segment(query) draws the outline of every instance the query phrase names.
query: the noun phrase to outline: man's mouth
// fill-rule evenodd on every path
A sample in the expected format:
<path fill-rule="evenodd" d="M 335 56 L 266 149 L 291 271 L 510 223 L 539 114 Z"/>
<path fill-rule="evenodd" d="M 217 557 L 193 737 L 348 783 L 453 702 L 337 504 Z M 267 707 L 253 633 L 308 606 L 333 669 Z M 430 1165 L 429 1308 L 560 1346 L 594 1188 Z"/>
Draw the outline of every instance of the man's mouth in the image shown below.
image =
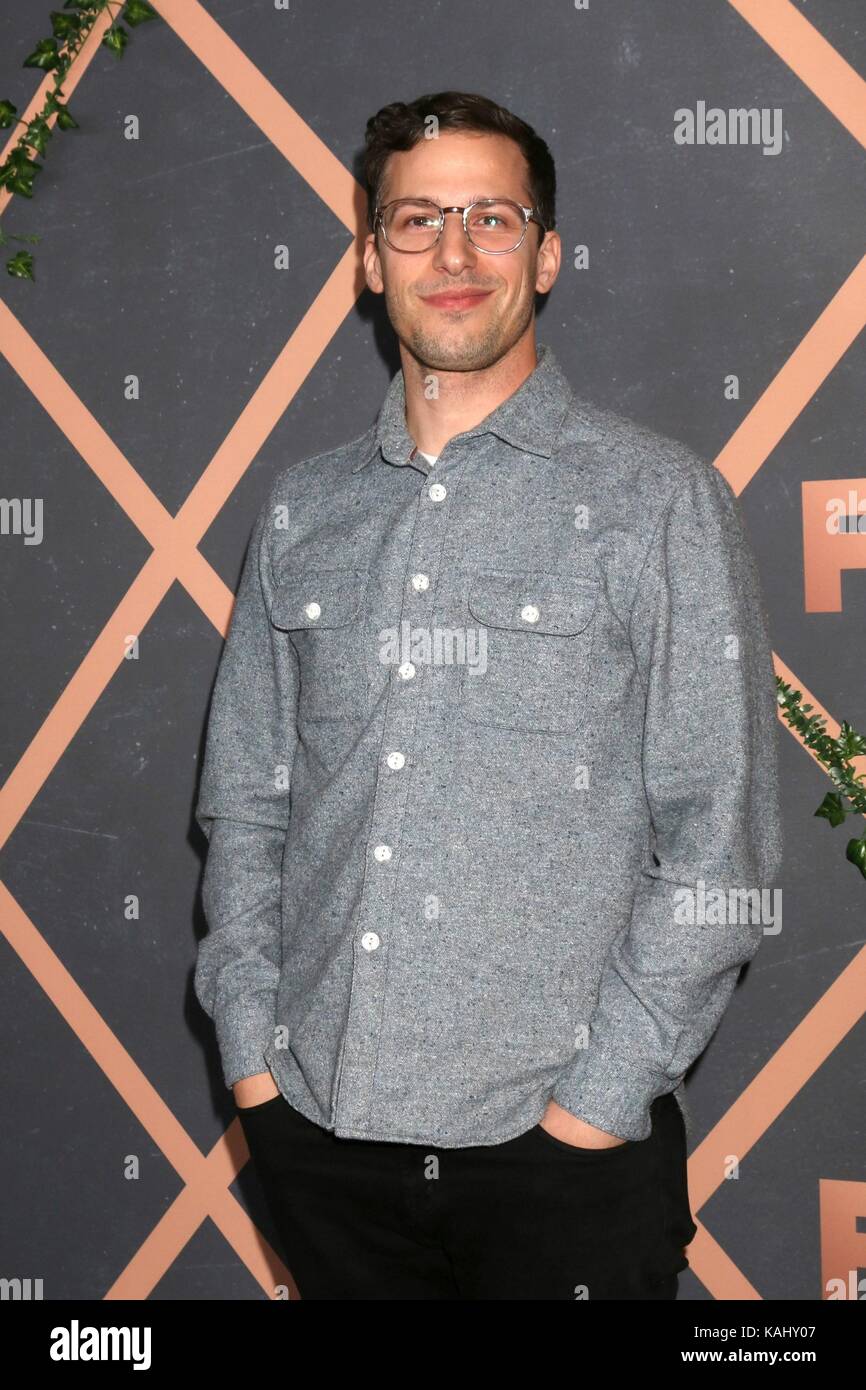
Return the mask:
<path fill-rule="evenodd" d="M 422 297 L 423 301 L 428 305 L 445 310 L 461 310 L 473 307 L 487 297 L 492 291 L 467 290 L 463 291 L 450 291 Z"/>

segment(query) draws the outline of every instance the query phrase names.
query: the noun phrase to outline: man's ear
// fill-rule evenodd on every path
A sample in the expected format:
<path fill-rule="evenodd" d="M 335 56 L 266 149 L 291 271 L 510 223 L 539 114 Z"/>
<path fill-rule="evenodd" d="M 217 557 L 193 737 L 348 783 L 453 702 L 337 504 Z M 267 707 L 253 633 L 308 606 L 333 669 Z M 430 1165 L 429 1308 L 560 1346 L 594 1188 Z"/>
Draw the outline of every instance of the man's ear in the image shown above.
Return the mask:
<path fill-rule="evenodd" d="M 375 233 L 368 233 L 365 239 L 363 256 L 366 282 L 371 291 L 380 294 L 384 292 L 384 285 L 376 237 Z"/>
<path fill-rule="evenodd" d="M 537 254 L 536 293 L 548 293 L 557 279 L 561 266 L 562 243 L 559 234 L 555 231 L 547 231 L 541 243 Z"/>

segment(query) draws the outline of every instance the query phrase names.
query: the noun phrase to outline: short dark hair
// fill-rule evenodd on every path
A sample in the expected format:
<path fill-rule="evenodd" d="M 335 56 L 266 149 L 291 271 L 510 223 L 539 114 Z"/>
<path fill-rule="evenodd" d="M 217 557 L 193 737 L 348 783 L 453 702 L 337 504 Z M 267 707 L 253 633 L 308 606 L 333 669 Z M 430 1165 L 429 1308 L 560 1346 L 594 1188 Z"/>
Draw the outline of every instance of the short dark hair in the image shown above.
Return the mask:
<path fill-rule="evenodd" d="M 514 140 L 524 155 L 528 168 L 528 185 L 532 203 L 545 229 L 555 228 L 556 174 L 554 160 L 548 145 L 526 122 L 489 98 L 477 94 L 447 91 L 421 96 L 409 103 L 394 102 L 382 108 L 366 122 L 363 177 L 366 186 L 368 228 L 372 231 L 388 158 L 393 152 L 410 150 L 424 137 L 429 117 L 436 116 L 439 130 L 456 130 L 500 134 Z"/>

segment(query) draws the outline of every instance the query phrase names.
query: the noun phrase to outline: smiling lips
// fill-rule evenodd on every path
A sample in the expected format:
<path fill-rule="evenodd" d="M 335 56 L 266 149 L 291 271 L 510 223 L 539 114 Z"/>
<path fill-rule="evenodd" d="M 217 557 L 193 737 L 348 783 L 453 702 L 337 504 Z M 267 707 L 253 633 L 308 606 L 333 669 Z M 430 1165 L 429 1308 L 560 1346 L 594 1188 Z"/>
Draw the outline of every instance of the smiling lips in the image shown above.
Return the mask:
<path fill-rule="evenodd" d="M 425 303 L 443 310 L 462 310 L 474 307 L 493 291 L 464 291 L 462 292 L 449 292 L 423 297 Z"/>

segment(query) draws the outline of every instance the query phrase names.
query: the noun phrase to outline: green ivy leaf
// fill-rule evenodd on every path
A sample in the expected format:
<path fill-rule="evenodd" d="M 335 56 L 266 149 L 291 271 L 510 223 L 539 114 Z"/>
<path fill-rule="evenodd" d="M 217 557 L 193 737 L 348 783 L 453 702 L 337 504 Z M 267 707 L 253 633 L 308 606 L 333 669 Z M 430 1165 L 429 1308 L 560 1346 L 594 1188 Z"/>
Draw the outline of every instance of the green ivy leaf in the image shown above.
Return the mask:
<path fill-rule="evenodd" d="M 57 120 L 56 124 L 59 129 L 63 130 L 78 129 L 79 125 L 67 107 L 61 104 L 56 104 L 55 109 L 57 113 Z"/>
<path fill-rule="evenodd" d="M 6 176 L 4 180 L 6 187 L 12 192 L 29 198 L 33 196 L 33 179 L 37 173 L 42 171 L 42 167 L 26 157 L 21 158 L 21 151 L 15 149 L 11 154 L 3 171 Z"/>
<path fill-rule="evenodd" d="M 18 144 L 11 151 L 8 157 L 8 162 L 12 164 L 15 168 L 26 166 L 31 162 L 31 157 L 28 151 L 24 145 Z"/>
<path fill-rule="evenodd" d="M 6 100 L 0 100 L 0 129 L 8 129 L 14 124 L 17 116 L 17 109 L 13 104 Z"/>
<path fill-rule="evenodd" d="M 132 28 L 141 23 L 160 17 L 147 0 L 128 0 L 121 18 Z"/>
<path fill-rule="evenodd" d="M 122 27 L 116 26 L 107 30 L 102 40 L 102 44 L 112 51 L 118 56 L 122 56 L 128 43 L 129 36 Z"/>
<path fill-rule="evenodd" d="M 48 140 L 51 138 L 52 132 L 46 121 L 41 116 L 37 116 L 31 121 L 26 130 L 26 143 L 41 156 L 45 154 Z"/>
<path fill-rule="evenodd" d="M 853 839 L 849 841 L 846 850 L 846 858 L 856 866 L 864 877 L 866 877 L 866 836 L 860 839 Z"/>
<path fill-rule="evenodd" d="M 35 280 L 35 276 L 33 272 L 33 258 L 30 253 L 22 250 L 18 252 L 6 262 L 7 274 L 19 278 Z"/>
<path fill-rule="evenodd" d="M 39 41 L 35 49 L 24 61 L 23 66 L 35 67 L 48 71 L 58 66 L 59 57 L 56 40 L 46 38 Z"/>
<path fill-rule="evenodd" d="M 83 21 L 81 16 L 77 14 L 65 14 L 61 11 L 51 11 L 50 16 L 54 37 L 61 43 L 66 43 L 74 40 L 79 37 Z"/>
<path fill-rule="evenodd" d="M 841 798 L 838 793 L 828 792 L 819 807 L 813 814 L 817 817 L 822 817 L 828 819 L 830 825 L 834 827 L 843 823 L 847 813 L 842 804 Z"/>

